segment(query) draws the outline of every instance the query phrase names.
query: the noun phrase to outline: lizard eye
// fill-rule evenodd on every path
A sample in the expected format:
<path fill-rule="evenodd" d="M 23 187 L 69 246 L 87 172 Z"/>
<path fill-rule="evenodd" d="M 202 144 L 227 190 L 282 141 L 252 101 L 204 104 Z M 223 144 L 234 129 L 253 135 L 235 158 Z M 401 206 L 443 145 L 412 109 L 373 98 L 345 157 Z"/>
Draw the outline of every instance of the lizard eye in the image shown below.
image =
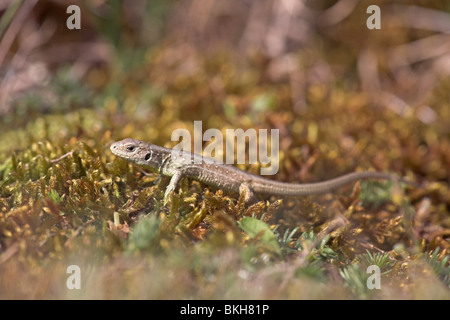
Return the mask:
<path fill-rule="evenodd" d="M 148 153 L 145 155 L 145 160 L 148 161 L 150 159 L 151 155 L 152 154 Z"/>
<path fill-rule="evenodd" d="M 136 147 L 134 146 L 128 146 L 126 149 L 127 151 L 132 152 L 134 151 Z"/>

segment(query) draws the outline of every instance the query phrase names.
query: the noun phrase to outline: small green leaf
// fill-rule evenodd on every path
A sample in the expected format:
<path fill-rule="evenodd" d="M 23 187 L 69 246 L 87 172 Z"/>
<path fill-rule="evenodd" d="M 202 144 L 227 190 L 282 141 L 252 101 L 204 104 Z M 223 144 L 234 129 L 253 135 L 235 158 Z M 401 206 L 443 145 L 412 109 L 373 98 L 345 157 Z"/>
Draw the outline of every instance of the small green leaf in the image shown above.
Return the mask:
<path fill-rule="evenodd" d="M 274 234 L 267 224 L 262 221 L 261 220 L 249 217 L 245 217 L 240 221 L 238 223 L 240 228 L 248 234 L 251 238 L 260 237 L 260 239 L 263 243 L 268 245 L 274 249 L 278 252 L 280 252 L 280 247 L 276 238 Z"/>
<path fill-rule="evenodd" d="M 323 249 L 328 241 L 329 241 L 330 237 L 331 237 L 330 234 L 327 234 L 322 240 L 320 246 L 321 249 Z"/>
<path fill-rule="evenodd" d="M 56 192 L 53 188 L 49 193 L 49 197 L 54 203 L 59 204 L 61 202 L 61 198 L 57 191 Z"/>

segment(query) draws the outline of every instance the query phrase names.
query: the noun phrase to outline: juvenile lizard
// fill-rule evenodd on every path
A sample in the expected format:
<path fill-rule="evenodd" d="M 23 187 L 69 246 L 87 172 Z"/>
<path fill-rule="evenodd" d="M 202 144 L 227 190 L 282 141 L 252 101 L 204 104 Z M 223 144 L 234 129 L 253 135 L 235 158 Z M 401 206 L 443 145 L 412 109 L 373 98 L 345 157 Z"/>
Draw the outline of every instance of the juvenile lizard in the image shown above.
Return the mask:
<path fill-rule="evenodd" d="M 232 166 L 220 163 L 211 158 L 207 158 L 193 153 L 163 147 L 128 138 L 114 143 L 110 146 L 111 153 L 119 157 L 165 176 L 172 177 L 167 187 L 164 198 L 165 203 L 167 202 L 170 192 L 175 190 L 182 177 L 193 179 L 215 188 L 224 190 L 226 192 L 238 193 L 245 191 L 245 200 L 248 201 L 255 194 L 262 194 L 284 196 L 302 196 L 326 193 L 330 192 L 339 187 L 361 179 L 384 179 L 404 182 L 409 184 L 409 182 L 386 173 L 365 171 L 351 173 L 332 179 L 320 182 L 300 184 L 295 184 L 275 181 L 251 174 Z"/>

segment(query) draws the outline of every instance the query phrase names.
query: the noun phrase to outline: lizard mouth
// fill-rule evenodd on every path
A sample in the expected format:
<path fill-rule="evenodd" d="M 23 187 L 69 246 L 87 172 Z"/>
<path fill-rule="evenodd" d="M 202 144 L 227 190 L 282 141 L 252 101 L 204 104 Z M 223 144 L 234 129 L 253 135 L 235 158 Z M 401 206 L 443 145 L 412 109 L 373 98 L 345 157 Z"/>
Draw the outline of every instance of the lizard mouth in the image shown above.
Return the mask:
<path fill-rule="evenodd" d="M 134 140 L 128 139 L 129 140 L 126 139 L 121 141 L 115 142 L 110 145 L 110 151 L 116 156 L 128 159 L 129 157 L 138 153 L 140 149 L 138 144 Z"/>
<path fill-rule="evenodd" d="M 118 149 L 117 143 L 113 143 L 112 145 L 111 143 L 110 150 L 113 154 L 116 154 L 117 153 L 119 148 Z"/>
<path fill-rule="evenodd" d="M 111 144 L 110 149 L 111 152 L 115 155 L 120 157 L 124 155 L 125 154 L 123 149 L 120 144 L 119 145 L 116 141 L 115 143 Z"/>

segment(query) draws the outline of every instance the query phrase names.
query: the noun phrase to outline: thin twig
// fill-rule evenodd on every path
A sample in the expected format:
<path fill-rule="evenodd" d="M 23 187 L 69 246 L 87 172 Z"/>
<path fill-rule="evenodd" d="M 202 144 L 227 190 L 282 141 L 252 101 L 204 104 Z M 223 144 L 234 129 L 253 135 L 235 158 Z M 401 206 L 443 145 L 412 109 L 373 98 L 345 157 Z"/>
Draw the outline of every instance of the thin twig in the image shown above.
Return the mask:
<path fill-rule="evenodd" d="M 3 38 L 0 43 L 0 65 L 2 65 L 7 53 L 18 33 L 30 13 L 37 2 L 37 0 L 30 1 L 25 1 L 17 12 L 7 31 L 5 33 Z"/>
<path fill-rule="evenodd" d="M 56 159 L 51 159 L 50 162 L 53 163 L 59 162 L 61 160 L 73 154 L 73 150 L 69 152 Z"/>

